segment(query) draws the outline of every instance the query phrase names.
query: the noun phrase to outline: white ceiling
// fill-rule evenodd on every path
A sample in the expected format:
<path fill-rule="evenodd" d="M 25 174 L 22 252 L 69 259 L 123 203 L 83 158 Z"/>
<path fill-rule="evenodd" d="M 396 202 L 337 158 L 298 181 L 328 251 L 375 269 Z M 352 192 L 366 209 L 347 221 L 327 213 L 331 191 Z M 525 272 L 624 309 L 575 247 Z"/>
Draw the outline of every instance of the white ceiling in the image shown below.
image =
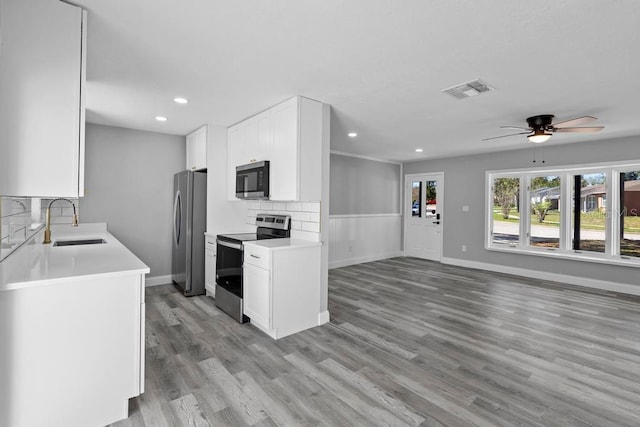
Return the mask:
<path fill-rule="evenodd" d="M 224 0 L 74 0 L 88 10 L 87 118 L 89 122 L 183 135 L 205 123 L 228 126 L 297 94 L 325 102 L 333 106 L 331 150 L 399 161 L 522 148 L 528 144 L 524 135 L 482 142 L 483 138 L 514 132 L 497 128 L 501 125 L 526 126 L 525 117 L 538 114 L 554 114 L 558 121 L 585 115 L 595 115 L 606 129 L 598 134 L 556 134 L 547 145 L 640 134 L 640 0 L 483 0 Z M 441 93 L 442 89 L 479 77 L 497 90 L 460 101 Z M 177 105 L 172 101 L 178 95 L 190 99 L 189 105 Z M 169 117 L 165 124 L 154 121 L 157 114 Z M 346 137 L 350 131 L 359 133 L 356 139 Z M 418 146 L 425 149 L 420 155 L 414 151 Z"/>

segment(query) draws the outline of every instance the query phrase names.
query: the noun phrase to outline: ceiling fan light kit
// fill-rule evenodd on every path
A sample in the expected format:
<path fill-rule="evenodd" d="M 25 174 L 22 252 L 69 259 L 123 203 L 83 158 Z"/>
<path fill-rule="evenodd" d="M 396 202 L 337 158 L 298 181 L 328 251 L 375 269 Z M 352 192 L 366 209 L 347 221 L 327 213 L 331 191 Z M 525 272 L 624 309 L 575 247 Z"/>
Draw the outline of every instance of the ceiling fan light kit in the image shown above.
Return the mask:
<path fill-rule="evenodd" d="M 575 127 L 578 125 L 591 122 L 598 119 L 592 116 L 585 116 L 556 123 L 553 123 L 554 115 L 546 114 L 528 117 L 526 120 L 528 127 L 507 126 L 500 126 L 501 128 L 514 129 L 519 129 L 521 132 L 482 139 L 483 141 L 512 136 L 519 135 L 526 135 L 530 142 L 538 144 L 546 142 L 555 132 L 568 133 L 589 133 L 598 132 L 602 130 L 605 126 Z"/>
<path fill-rule="evenodd" d="M 543 130 L 536 130 L 531 134 L 527 136 L 528 140 L 532 143 L 533 143 L 537 144 L 546 142 L 550 137 L 551 139 L 552 134 Z"/>

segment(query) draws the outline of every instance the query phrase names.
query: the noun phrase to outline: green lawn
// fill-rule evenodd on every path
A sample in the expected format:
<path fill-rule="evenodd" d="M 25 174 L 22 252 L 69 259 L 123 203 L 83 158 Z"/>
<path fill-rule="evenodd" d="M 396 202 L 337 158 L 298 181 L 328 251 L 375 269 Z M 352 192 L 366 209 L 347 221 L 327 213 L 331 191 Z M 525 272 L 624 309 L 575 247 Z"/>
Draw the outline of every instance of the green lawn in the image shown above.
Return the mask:
<path fill-rule="evenodd" d="M 605 230 L 605 218 L 604 214 L 590 212 L 592 213 L 581 213 L 581 222 L 582 228 L 586 229 Z M 640 216 L 626 216 L 624 219 L 624 232 L 640 233 Z M 552 211 L 546 214 L 544 223 L 538 223 L 536 215 L 531 215 L 536 224 L 559 227 L 559 211 Z M 494 207 L 494 220 L 518 223 L 520 214 L 516 209 L 512 209 L 509 215 L 509 219 L 504 220 L 500 207 Z"/>

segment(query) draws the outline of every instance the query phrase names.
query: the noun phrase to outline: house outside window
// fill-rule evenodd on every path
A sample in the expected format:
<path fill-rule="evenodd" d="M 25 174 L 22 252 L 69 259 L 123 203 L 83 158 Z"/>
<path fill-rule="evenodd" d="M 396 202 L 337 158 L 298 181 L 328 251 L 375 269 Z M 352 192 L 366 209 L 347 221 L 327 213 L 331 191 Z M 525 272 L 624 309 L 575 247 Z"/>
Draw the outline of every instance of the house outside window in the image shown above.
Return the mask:
<path fill-rule="evenodd" d="M 519 252 L 529 254 L 635 266 L 640 267 L 640 160 L 629 163 L 607 163 L 565 167 L 492 171 L 486 172 L 486 240 L 485 247 L 489 250 L 499 250 Z"/>

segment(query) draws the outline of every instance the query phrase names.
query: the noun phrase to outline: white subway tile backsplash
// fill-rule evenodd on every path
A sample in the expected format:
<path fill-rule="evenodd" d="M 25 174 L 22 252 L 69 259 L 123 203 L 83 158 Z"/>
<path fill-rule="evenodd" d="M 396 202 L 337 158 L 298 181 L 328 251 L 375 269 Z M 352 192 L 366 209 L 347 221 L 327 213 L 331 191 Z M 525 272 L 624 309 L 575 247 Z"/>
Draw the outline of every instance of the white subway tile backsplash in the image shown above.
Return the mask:
<path fill-rule="evenodd" d="M 300 203 L 295 202 L 291 202 L 286 204 L 286 210 L 290 212 L 302 211 L 302 204 Z"/>
<path fill-rule="evenodd" d="M 249 202 L 247 206 L 247 224 L 255 224 L 255 218 L 258 213 L 263 213 L 291 215 L 291 233 L 292 237 L 301 238 L 308 240 L 319 241 L 320 223 L 320 202 L 290 202 L 268 201 L 260 202 Z"/>
<path fill-rule="evenodd" d="M 320 203 L 318 202 L 305 202 L 304 204 L 303 202 L 302 210 L 308 212 L 320 212 Z"/>
<path fill-rule="evenodd" d="M 302 231 L 319 232 L 320 232 L 320 225 L 319 223 L 309 222 L 303 222 L 301 223 L 302 229 L 301 227 Z"/>

